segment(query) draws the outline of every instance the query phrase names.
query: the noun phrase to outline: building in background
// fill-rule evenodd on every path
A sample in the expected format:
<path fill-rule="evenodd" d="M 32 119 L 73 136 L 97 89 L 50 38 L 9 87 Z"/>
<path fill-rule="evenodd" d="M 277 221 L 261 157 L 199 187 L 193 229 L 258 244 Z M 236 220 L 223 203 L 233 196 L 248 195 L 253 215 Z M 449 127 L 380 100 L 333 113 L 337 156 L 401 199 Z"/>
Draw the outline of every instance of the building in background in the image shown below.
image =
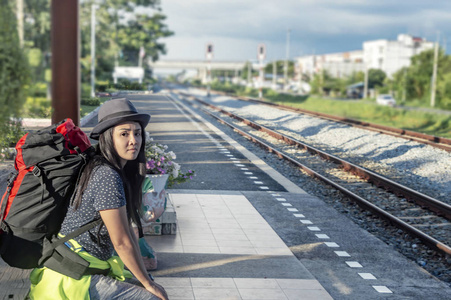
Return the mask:
<path fill-rule="evenodd" d="M 347 52 L 317 55 L 309 55 L 296 58 L 297 63 L 302 71 L 303 74 L 305 74 L 311 78 L 313 75 L 321 70 L 324 70 L 334 77 L 341 78 L 350 76 L 354 73 L 364 70 L 363 57 L 363 51 L 358 50 L 356 51 L 351 51 Z"/>
<path fill-rule="evenodd" d="M 367 41 L 363 43 L 363 50 L 359 50 L 339 53 L 316 55 L 309 55 L 295 58 L 302 72 L 311 78 L 315 74 L 322 70 L 326 71 L 329 75 L 339 78 L 347 77 L 356 72 L 365 71 L 365 66 L 369 69 L 379 69 L 383 71 L 390 77 L 397 71 L 403 67 L 409 66 L 411 57 L 424 51 L 433 48 L 434 43 L 418 37 L 414 37 L 406 34 L 400 34 L 396 41 L 386 40 L 382 40 Z"/>
<path fill-rule="evenodd" d="M 434 47 L 434 43 L 418 37 L 414 37 L 406 34 L 400 34 L 396 41 L 384 40 L 380 40 L 368 41 L 363 43 L 364 60 L 368 69 L 379 69 L 384 71 L 388 77 L 390 77 L 401 68 L 410 66 L 412 56 L 416 55 L 426 50 L 432 49 Z"/>

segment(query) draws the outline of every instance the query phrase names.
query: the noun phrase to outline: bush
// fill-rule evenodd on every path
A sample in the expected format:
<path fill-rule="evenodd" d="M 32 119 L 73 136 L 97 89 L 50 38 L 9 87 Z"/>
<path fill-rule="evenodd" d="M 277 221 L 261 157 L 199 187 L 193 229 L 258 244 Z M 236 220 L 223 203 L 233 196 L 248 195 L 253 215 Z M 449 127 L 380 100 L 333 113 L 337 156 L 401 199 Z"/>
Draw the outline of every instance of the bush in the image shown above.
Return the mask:
<path fill-rule="evenodd" d="M 50 118 L 52 112 L 51 101 L 46 98 L 42 97 L 27 97 L 26 103 L 25 104 L 23 108 L 23 112 L 22 116 L 24 117 L 35 118 Z"/>
<path fill-rule="evenodd" d="M 0 125 L 2 131 L 2 135 L 0 135 L 0 161 L 3 161 L 5 159 L 12 159 L 12 154 L 6 149 L 14 146 L 18 141 L 25 133 L 23 129 L 20 121 L 16 120 L 9 120 L 5 123 Z"/>
<path fill-rule="evenodd" d="M 92 98 L 90 97 L 86 97 L 88 98 L 82 98 L 81 101 L 81 105 L 94 106 L 99 106 L 100 104 L 100 99 L 96 97 Z"/>

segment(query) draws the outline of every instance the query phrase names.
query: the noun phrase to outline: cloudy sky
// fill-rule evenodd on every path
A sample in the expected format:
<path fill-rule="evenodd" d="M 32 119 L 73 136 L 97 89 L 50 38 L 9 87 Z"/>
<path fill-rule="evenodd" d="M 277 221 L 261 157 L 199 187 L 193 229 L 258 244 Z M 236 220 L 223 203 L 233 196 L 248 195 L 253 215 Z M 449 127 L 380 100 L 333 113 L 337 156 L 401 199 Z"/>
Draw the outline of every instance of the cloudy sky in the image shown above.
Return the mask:
<path fill-rule="evenodd" d="M 290 58 L 314 53 L 318 54 L 349 51 L 361 49 L 363 41 L 379 39 L 396 40 L 398 34 L 405 33 L 435 41 L 439 31 L 442 45 L 447 44 L 447 52 L 450 53 L 451 43 L 451 0 L 271 0 L 161 0 L 163 13 L 167 16 L 166 23 L 175 35 L 163 40 L 167 47 L 167 55 L 160 58 L 174 60 L 178 59 L 201 60 L 205 59 L 205 45 L 211 42 L 214 46 L 214 59 L 220 61 L 236 61 L 256 59 L 257 46 L 262 42 L 267 46 L 267 60 L 286 58 L 287 31 L 291 29 L 289 53 Z"/>

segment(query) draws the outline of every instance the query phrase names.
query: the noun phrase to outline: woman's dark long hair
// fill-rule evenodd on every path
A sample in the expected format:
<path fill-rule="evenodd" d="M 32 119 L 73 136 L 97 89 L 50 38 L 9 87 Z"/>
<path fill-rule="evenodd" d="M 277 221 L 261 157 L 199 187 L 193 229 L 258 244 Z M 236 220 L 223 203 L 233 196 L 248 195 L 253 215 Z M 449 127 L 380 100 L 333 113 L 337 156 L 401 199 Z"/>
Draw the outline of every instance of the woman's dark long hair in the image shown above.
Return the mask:
<path fill-rule="evenodd" d="M 127 212 L 129 220 L 133 220 L 134 224 L 140 224 L 139 215 L 142 211 L 142 184 L 145 178 L 146 173 L 144 148 L 145 146 L 145 134 L 143 128 L 141 128 L 142 142 L 137 158 L 132 161 L 127 161 L 125 166 L 121 169 L 121 159 L 114 147 L 113 136 L 114 127 L 111 127 L 99 136 L 99 143 L 96 145 L 94 157 L 90 158 L 81 175 L 72 204 L 76 210 L 80 206 L 83 193 L 86 189 L 93 171 L 97 166 L 105 164 L 109 165 L 119 173 L 123 182 L 127 205 Z"/>

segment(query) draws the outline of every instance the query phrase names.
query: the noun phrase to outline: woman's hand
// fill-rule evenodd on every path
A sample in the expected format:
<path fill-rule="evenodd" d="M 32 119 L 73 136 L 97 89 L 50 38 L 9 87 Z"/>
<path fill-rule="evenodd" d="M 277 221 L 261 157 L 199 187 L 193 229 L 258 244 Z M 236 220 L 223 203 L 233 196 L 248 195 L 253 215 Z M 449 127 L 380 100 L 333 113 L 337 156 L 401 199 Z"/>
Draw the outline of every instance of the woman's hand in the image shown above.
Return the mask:
<path fill-rule="evenodd" d="M 167 294 L 164 288 L 160 285 L 154 282 L 151 282 L 150 285 L 146 286 L 145 289 L 158 297 L 163 300 L 167 300 L 169 299 Z"/>

